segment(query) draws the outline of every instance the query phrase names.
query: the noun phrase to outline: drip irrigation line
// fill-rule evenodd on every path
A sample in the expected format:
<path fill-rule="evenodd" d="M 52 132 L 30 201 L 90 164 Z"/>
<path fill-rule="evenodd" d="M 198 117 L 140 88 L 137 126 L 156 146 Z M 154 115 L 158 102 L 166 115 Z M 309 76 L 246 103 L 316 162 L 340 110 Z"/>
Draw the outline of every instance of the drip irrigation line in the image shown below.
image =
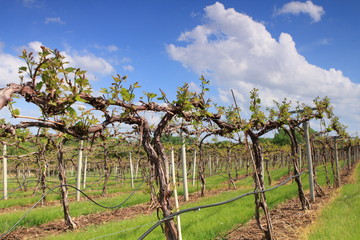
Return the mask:
<path fill-rule="evenodd" d="M 100 176 L 99 179 L 98 179 L 94 182 L 90 184 L 86 184 L 86 185 L 85 189 L 89 187 L 90 188 L 95 189 L 91 187 L 102 180 L 100 179 L 102 179 L 106 176 Z"/>
<path fill-rule="evenodd" d="M 8 190 L 8 194 L 5 196 L 7 197 L 11 195 L 10 194 L 18 190 L 18 189 L 22 189 L 24 187 L 22 186 L 17 188 L 11 189 Z M 28 180 L 22 183 L 25 184 L 26 184 L 32 181 L 37 182 L 39 182 L 39 180 Z M 4 197 L 3 196 L 0 200 L 4 200 L 6 198 Z M 4 189 L 0 189 L 2 192 L 3 190 Z"/>
<path fill-rule="evenodd" d="M 0 239 L 2 239 L 6 237 L 23 219 L 29 214 L 31 210 L 35 208 L 40 201 L 42 201 L 42 199 L 46 196 L 48 192 L 50 192 L 49 190 L 47 193 L 43 194 L 41 198 L 30 208 L 26 211 L 24 215 L 14 224 L 11 228 L 1 235 L 0 234 Z M 54 190 L 56 188 L 55 186 Z M 61 186 L 56 186 L 59 187 Z"/>
<path fill-rule="evenodd" d="M 10 194 L 14 192 L 19 189 L 20 189 L 24 188 L 22 186 L 14 189 L 10 189 L 9 192 L 6 197 L 7 197 L 11 195 Z M 28 180 L 22 184 L 26 184 L 30 182 L 40 182 L 40 180 Z M 46 188 L 55 193 L 57 193 L 52 190 L 52 189 L 49 188 L 51 187 L 46 186 Z M 46 179 L 46 182 L 52 183 L 56 183 L 58 182 L 51 181 L 47 181 Z M 3 198 L 0 198 L 0 200 L 4 200 L 5 198 L 5 197 L 1 197 Z M 2 189 L 0 189 L 0 190 L 4 190 Z"/>
<path fill-rule="evenodd" d="M 199 211 L 202 209 L 219 206 L 233 202 L 243 197 L 255 194 L 264 193 L 270 191 L 271 191 L 284 185 L 292 179 L 297 177 L 303 174 L 308 172 L 309 171 L 305 171 L 293 176 L 291 176 L 281 183 L 271 188 L 258 191 L 249 192 L 228 200 L 212 204 L 204 205 L 190 208 L 177 211 L 164 218 L 160 220 L 149 229 L 142 235 L 138 238 L 138 240 L 142 240 L 143 239 L 149 234 L 157 227 L 163 222 L 172 219 L 176 216 L 180 215 L 187 212 L 195 211 Z"/>
<path fill-rule="evenodd" d="M 22 187 L 18 187 L 18 188 L 8 190 L 8 194 L 7 195 L 2 197 L 1 199 L 0 197 L 0 200 L 4 200 L 6 198 L 10 196 L 10 194 L 14 192 L 19 189 L 22 189 Z M 3 189 L 0 190 L 3 191 Z"/>
<path fill-rule="evenodd" d="M 92 202 L 96 205 L 103 208 L 108 209 L 113 209 L 121 207 L 121 206 L 129 200 L 136 191 L 138 191 L 145 181 L 141 182 L 137 187 L 137 188 L 132 191 L 126 199 L 119 204 L 115 206 L 105 206 L 99 203 L 98 203 L 86 194 L 81 190 L 71 185 L 66 184 L 60 186 L 65 186 L 70 187 L 80 192 L 81 193 Z"/>
<path fill-rule="evenodd" d="M 101 238 L 110 236 L 118 234 L 124 232 L 140 228 L 151 224 L 155 224 L 156 222 L 155 220 L 154 222 L 148 223 L 138 226 L 126 229 L 116 232 L 105 235 L 104 235 L 94 238 L 88 240 L 94 240 L 99 239 Z"/>
<path fill-rule="evenodd" d="M 12 232 L 15 227 L 29 214 L 31 210 L 35 208 L 45 197 L 50 191 L 54 191 L 57 188 L 64 187 L 62 186 L 70 187 L 80 192 L 81 193 L 93 203 L 100 207 L 107 209 L 112 209 L 119 208 L 128 201 L 135 192 L 140 189 L 140 188 L 143 184 L 145 182 L 145 178 L 137 187 L 137 188 L 133 190 L 129 196 L 123 201 L 119 204 L 115 206 L 105 206 L 99 203 L 98 203 L 82 191 L 79 189 L 71 185 L 67 184 L 60 185 L 56 186 L 51 189 L 50 189 L 45 193 L 44 193 L 38 201 L 24 213 L 24 214 L 11 228 L 4 233 L 0 235 L 0 239 L 1 239 L 5 238 L 8 234 Z"/>

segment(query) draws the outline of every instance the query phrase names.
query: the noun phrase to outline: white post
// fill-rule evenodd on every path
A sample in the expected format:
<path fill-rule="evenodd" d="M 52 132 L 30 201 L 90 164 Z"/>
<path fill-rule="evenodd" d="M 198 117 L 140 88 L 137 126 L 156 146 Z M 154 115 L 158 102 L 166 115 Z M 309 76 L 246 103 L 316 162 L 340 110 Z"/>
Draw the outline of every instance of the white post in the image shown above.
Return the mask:
<path fill-rule="evenodd" d="M 118 167 L 116 164 L 114 168 L 114 174 L 116 178 L 118 174 Z"/>
<path fill-rule="evenodd" d="M 140 157 L 139 157 L 136 163 L 135 173 L 135 177 L 136 179 L 138 175 L 138 171 L 139 165 Z"/>
<path fill-rule="evenodd" d="M 170 190 L 170 183 L 169 185 L 170 181 L 170 175 L 169 162 L 167 158 L 165 158 L 164 161 L 164 165 L 165 169 L 164 169 L 165 171 L 166 181 L 168 185 L 168 189 Z"/>
<path fill-rule="evenodd" d="M 78 160 L 77 177 L 76 185 L 77 189 L 80 189 L 81 187 L 81 177 L 82 165 L 82 161 L 83 145 L 83 140 L 80 141 L 80 146 Z M 76 191 L 76 201 L 80 201 L 80 192 L 78 191 Z"/>
<path fill-rule="evenodd" d="M 194 151 L 193 169 L 193 174 L 192 178 L 193 176 L 192 182 L 192 186 L 196 185 L 195 184 L 196 176 L 196 160 L 197 162 L 196 153 L 196 148 Z"/>
<path fill-rule="evenodd" d="M 8 191 L 7 174 L 7 156 L 6 158 L 7 152 L 7 146 L 8 145 L 4 144 L 3 149 L 3 195 L 5 200 L 8 199 Z"/>
<path fill-rule="evenodd" d="M 347 154 L 347 159 L 348 171 L 350 171 L 351 167 L 351 160 L 352 162 L 351 155 L 351 146 L 349 146 Z"/>
<path fill-rule="evenodd" d="M 298 167 L 300 172 L 301 172 L 302 166 L 302 150 L 300 145 L 299 148 L 299 157 L 298 155 L 299 159 L 299 166 Z"/>
<path fill-rule="evenodd" d="M 187 174 L 186 157 L 185 139 L 181 133 L 182 142 L 181 151 L 181 155 L 183 171 L 183 179 L 184 195 L 185 201 L 189 201 L 188 189 Z"/>
<path fill-rule="evenodd" d="M 87 188 L 86 187 L 86 183 L 87 171 L 87 161 L 88 157 L 86 155 L 85 158 L 84 165 L 83 180 L 83 189 Z"/>
<path fill-rule="evenodd" d="M 211 177 L 212 173 L 212 168 L 211 161 L 211 157 L 210 155 L 208 160 L 209 166 L 209 174 Z"/>
<path fill-rule="evenodd" d="M 313 174 L 313 167 L 311 151 L 309 136 L 309 128 L 308 123 L 307 121 L 303 123 L 303 125 L 305 134 L 306 148 L 308 163 L 309 178 L 310 196 L 310 200 L 315 203 L 314 183 Z"/>
<path fill-rule="evenodd" d="M 172 147 L 171 152 L 171 161 L 172 177 L 174 189 L 174 193 L 175 203 L 176 211 L 179 211 L 179 206 L 177 190 L 176 183 L 176 175 L 175 171 L 174 156 L 174 151 Z M 180 215 L 178 215 L 177 218 L 177 227 L 179 240 L 182 240 L 181 226 Z"/>
<path fill-rule="evenodd" d="M 133 169 L 132 158 L 131 151 L 129 155 L 130 169 L 131 184 L 131 188 L 134 188 L 134 184 Z"/>
<path fill-rule="evenodd" d="M 336 172 L 336 181 L 335 183 L 336 187 L 340 187 L 341 182 L 340 177 L 340 171 L 339 160 L 337 146 L 337 142 L 335 137 L 334 140 L 334 147 L 335 153 L 334 151 L 335 156 Z"/>

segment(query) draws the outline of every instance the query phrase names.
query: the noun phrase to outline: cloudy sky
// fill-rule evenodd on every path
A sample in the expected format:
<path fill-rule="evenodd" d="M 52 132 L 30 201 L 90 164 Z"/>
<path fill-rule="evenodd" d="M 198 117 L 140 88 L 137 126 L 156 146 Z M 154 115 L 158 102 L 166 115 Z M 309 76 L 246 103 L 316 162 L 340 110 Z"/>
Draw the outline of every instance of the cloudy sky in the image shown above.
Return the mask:
<path fill-rule="evenodd" d="M 7 83 L 18 82 L 18 69 L 23 63 L 18 57 L 24 48 L 36 52 L 41 45 L 62 50 L 73 65 L 88 70 L 90 79 L 94 89 L 109 86 L 111 82 L 111 76 L 117 73 L 128 76 L 130 81 L 138 81 L 145 91 L 158 93 L 160 88 L 171 97 L 175 95 L 177 87 L 188 81 L 195 90 L 199 84 L 198 79 L 202 74 L 211 81 L 211 97 L 221 105 L 232 104 L 231 89 L 235 92 L 239 103 L 246 113 L 249 91 L 254 88 L 259 88 L 265 106 L 271 106 L 274 99 L 280 101 L 285 97 L 292 100 L 310 103 L 313 98 L 327 96 L 331 98 L 337 114 L 354 135 L 360 127 L 360 109 L 358 105 L 360 98 L 360 46 L 359 16 L 360 2 L 351 0 L 337 1 L 316 0 L 311 1 L 253 0 L 236 1 L 232 0 L 217 1 L 133 0 L 50 1 L 40 0 L 0 0 L 0 87 L 4 87 Z M 2 111 L 2 117 L 8 115 Z"/>

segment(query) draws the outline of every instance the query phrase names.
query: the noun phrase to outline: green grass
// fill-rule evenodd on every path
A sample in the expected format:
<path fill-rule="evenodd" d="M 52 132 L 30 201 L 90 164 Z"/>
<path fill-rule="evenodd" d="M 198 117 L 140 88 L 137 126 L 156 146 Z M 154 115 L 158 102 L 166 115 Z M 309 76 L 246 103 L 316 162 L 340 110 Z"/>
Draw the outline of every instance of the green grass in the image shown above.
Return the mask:
<path fill-rule="evenodd" d="M 33 209 L 29 214 L 24 220 L 20 222 L 19 226 L 29 227 L 33 226 L 37 226 L 45 223 L 63 218 L 63 214 L 61 206 L 54 206 L 50 207 L 41 207 Z M 103 211 L 107 210 L 95 205 L 89 201 L 82 201 L 80 202 L 70 202 L 70 208 L 71 216 L 75 217 Z M 24 210 L 18 211 L 15 210 L 10 213 L 4 213 L 0 215 L 0 219 L 2 224 L 0 224 L 0 232 L 4 232 L 17 222 L 17 220 L 28 210 Z M 132 206 L 140 203 L 148 201 L 148 195 L 141 192 L 134 194 L 122 207 Z M 118 204 L 124 200 L 128 196 L 126 195 L 111 197 L 96 200 L 97 202 L 106 206 L 114 206 Z"/>
<path fill-rule="evenodd" d="M 248 196 L 231 203 L 217 207 L 203 209 L 199 211 L 186 213 L 181 216 L 183 239 L 213 239 L 219 236 L 225 236 L 227 232 L 234 228 L 241 223 L 245 223 L 254 216 L 254 196 Z M 50 236 L 45 239 L 89 239 L 114 233 L 118 233 L 106 237 L 101 239 L 136 239 L 152 225 L 145 226 L 138 228 L 135 227 L 157 221 L 157 215 L 153 214 L 148 216 L 140 216 L 132 219 L 108 223 L 96 226 L 90 226 L 82 230 L 54 236 Z M 182 204 L 181 209 L 219 202 L 233 198 L 247 192 L 253 191 L 251 185 L 248 185 L 248 189 L 244 189 L 240 190 L 223 192 L 214 196 L 202 198 L 198 201 L 194 203 Z M 267 201 L 270 208 L 272 208 L 286 199 L 297 196 L 296 184 L 292 183 L 277 189 L 271 192 L 267 193 Z M 158 228 L 145 239 L 164 239 L 163 234 L 160 227 Z M 248 184 L 250 178 L 246 178 L 238 182 L 239 185 Z"/>
<path fill-rule="evenodd" d="M 316 221 L 314 228 L 311 232 L 308 239 L 313 240 L 323 239 L 330 240 L 332 239 L 335 240 L 339 239 L 354 240 L 360 239 L 360 229 L 359 225 L 360 221 L 360 164 L 358 164 L 355 174 L 356 183 L 348 184 L 344 185 L 340 190 L 340 195 L 329 205 L 322 210 L 320 217 Z"/>
<path fill-rule="evenodd" d="M 224 235 L 240 223 L 245 223 L 254 215 L 254 196 L 249 196 L 233 203 L 222 206 L 184 214 L 182 218 L 183 231 L 184 239 L 209 239 Z M 88 239 L 131 228 L 157 221 L 156 213 L 149 216 L 140 216 L 132 219 L 100 225 L 90 226 L 85 229 L 65 234 L 57 235 L 55 239 Z M 253 180 L 251 175 L 235 183 L 239 190 L 224 192 L 215 196 L 200 199 L 195 203 L 182 205 L 180 209 L 201 205 L 223 201 L 253 190 Z M 22 221 L 20 225 L 25 227 L 36 226 L 62 218 L 62 210 L 60 206 L 37 208 L 33 210 L 26 219 Z M 126 182 L 117 183 L 113 179 L 109 181 L 108 193 L 120 193 L 114 196 L 96 199 L 105 205 L 116 205 L 126 197 L 130 192 L 130 184 L 126 178 Z M 286 199 L 297 196 L 297 188 L 295 182 L 293 182 L 267 194 L 267 201 L 270 208 L 272 208 Z M 104 211 L 106 210 L 96 206 L 87 200 L 80 202 L 71 202 L 70 207 L 71 216 L 77 216 Z M 25 211 L 14 210 L 11 214 L 0 214 L 0 221 L 5 224 L 0 224 L 0 232 L 4 232 L 14 224 L 22 215 Z M 223 173 L 220 175 L 214 175 L 206 178 L 207 190 L 227 187 L 228 183 L 227 174 Z M 138 237 L 152 225 L 148 225 L 144 227 L 127 231 L 104 238 L 105 239 L 134 239 Z M 140 190 L 128 201 L 124 207 L 146 202 L 150 199 L 145 183 Z M 39 197 L 26 197 L 22 199 L 18 198 L 4 201 L 12 202 L 13 206 L 29 203 L 29 199 L 37 201 Z M 287 175 L 287 168 L 270 170 L 273 181 L 280 179 L 283 175 Z M 95 196 L 99 195 L 101 191 L 102 181 L 93 188 L 88 190 L 91 196 Z M 146 239 L 162 239 L 163 235 L 159 227 Z M 200 191 L 200 184 L 196 183 L 194 187 L 189 180 L 189 193 Z M 319 173 L 318 181 L 321 185 L 325 183 L 325 178 L 323 173 Z M 302 175 L 304 188 L 307 188 L 307 174 Z M 240 170 L 239 175 L 245 174 L 245 170 Z M 178 188 L 182 194 L 182 184 Z M 50 197 L 59 197 L 56 193 Z M 265 174 L 265 181 L 267 184 L 267 174 Z M 276 184 L 273 182 L 268 188 Z M 232 173 L 233 178 L 236 173 Z M 21 203 L 15 201 L 25 201 Z M 137 186 L 139 182 L 134 185 Z"/>
<path fill-rule="evenodd" d="M 48 206 L 33 209 L 30 213 L 24 220 L 20 222 L 19 226 L 27 227 L 36 226 L 52 221 L 62 219 L 63 215 L 61 205 L 49 207 Z M 108 187 L 108 193 L 119 193 L 114 196 L 104 198 L 94 199 L 98 202 L 106 206 L 113 206 L 118 204 L 129 195 L 131 190 L 130 185 L 126 183 L 123 187 L 117 186 L 111 183 Z M 70 213 L 72 217 L 105 211 L 107 210 L 96 206 L 91 202 L 87 200 L 79 202 L 70 202 Z M 14 210 L 10 213 L 0 213 L 0 220 L 3 224 L 0 225 L 0 232 L 4 232 L 12 226 L 28 210 Z M 0 207 L 4 208 L 12 206 L 23 206 L 35 203 L 40 198 L 40 194 L 36 196 L 31 196 L 0 201 Z M 149 201 L 149 196 L 146 184 L 144 184 L 139 191 L 135 193 L 123 207 L 130 206 Z M 223 182 L 227 180 L 219 175 L 215 175 L 207 178 L 208 184 L 214 188 L 219 188 L 223 186 Z M 59 199 L 59 195 L 52 193 L 46 198 L 49 200 Z M 101 191 L 94 190 L 89 192 L 92 197 L 100 195 Z M 195 192 L 199 186 L 192 186 L 188 189 L 190 193 Z M 135 186 L 141 183 L 137 182 L 136 181 Z M 181 189 L 182 185 L 178 188 Z M 101 186 L 103 184 L 97 184 Z"/>
<path fill-rule="evenodd" d="M 33 196 L 33 189 L 29 189 L 35 187 L 34 183 L 33 186 L 29 186 L 28 192 L 20 191 L 9 192 L 9 196 L 8 200 L 0 201 L 0 209 L 3 208 L 18 206 L 18 207 L 31 205 L 35 203 L 43 195 L 40 188 Z M 129 181 L 118 183 L 110 180 L 107 186 L 107 194 L 122 193 L 127 193 L 132 191 Z M 90 179 L 88 181 L 88 187 L 83 191 L 91 197 L 97 197 L 101 195 L 102 191 L 102 181 L 97 181 L 97 179 L 89 181 Z M 51 201 L 60 200 L 59 188 L 56 188 L 53 193 L 48 191 L 46 198 L 47 201 Z M 75 199 L 75 189 L 69 187 L 69 199 Z M 51 189 L 59 184 L 52 183 L 47 185 Z M 135 187 L 139 185 L 142 182 L 139 180 L 134 180 Z M 76 185 L 75 180 L 71 178 L 68 184 Z M 53 181 L 57 181 L 57 179 L 50 179 Z"/>

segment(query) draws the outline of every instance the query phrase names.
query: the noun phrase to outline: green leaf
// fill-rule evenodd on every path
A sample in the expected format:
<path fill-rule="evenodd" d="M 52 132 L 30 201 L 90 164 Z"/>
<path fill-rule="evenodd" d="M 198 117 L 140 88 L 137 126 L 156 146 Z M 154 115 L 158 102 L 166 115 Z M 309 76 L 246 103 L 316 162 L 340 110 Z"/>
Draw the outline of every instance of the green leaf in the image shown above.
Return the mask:
<path fill-rule="evenodd" d="M 70 67 L 69 67 L 64 70 L 68 73 L 75 71 L 77 69 Z"/>
<path fill-rule="evenodd" d="M 20 110 L 16 108 L 17 109 L 13 109 L 12 114 L 13 115 L 20 115 Z"/>
<path fill-rule="evenodd" d="M 120 93 L 124 101 L 130 101 L 131 99 L 131 95 L 128 90 L 129 89 L 123 88 L 121 88 Z"/>
<path fill-rule="evenodd" d="M 162 97 L 158 97 L 157 100 L 164 100 L 165 98 L 163 95 Z"/>
<path fill-rule="evenodd" d="M 76 117 L 77 115 L 76 111 L 71 107 L 69 107 L 66 109 L 71 117 Z"/>
<path fill-rule="evenodd" d="M 45 82 L 38 82 L 36 85 L 36 90 L 40 90 L 42 87 L 44 83 Z"/>
<path fill-rule="evenodd" d="M 75 100 L 77 101 L 86 103 L 86 100 L 82 99 L 79 95 L 76 95 Z"/>
<path fill-rule="evenodd" d="M 105 88 L 101 88 L 100 92 L 106 94 L 110 93 L 107 91 L 109 90 Z"/>

